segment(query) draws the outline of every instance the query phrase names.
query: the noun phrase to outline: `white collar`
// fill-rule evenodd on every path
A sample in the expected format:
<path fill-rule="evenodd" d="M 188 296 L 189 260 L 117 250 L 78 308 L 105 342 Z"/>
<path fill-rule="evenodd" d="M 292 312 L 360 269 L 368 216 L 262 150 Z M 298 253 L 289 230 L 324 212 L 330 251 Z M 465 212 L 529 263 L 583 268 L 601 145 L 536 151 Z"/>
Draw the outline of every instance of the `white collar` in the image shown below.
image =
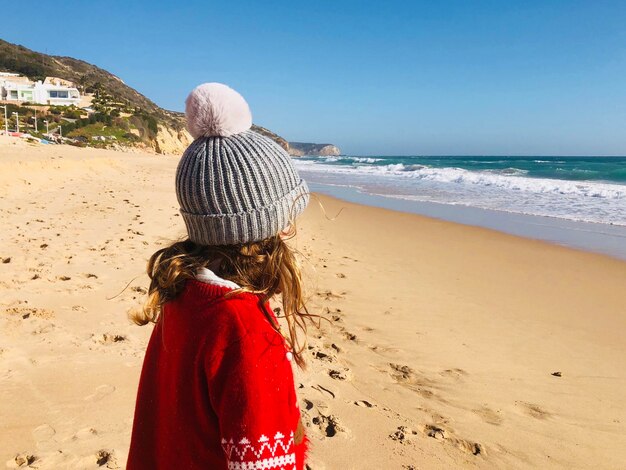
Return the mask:
<path fill-rule="evenodd" d="M 205 267 L 201 267 L 197 272 L 195 277 L 198 281 L 213 285 L 214 285 L 231 289 L 237 289 L 241 287 L 233 282 L 222 278 L 218 276 L 212 271 Z"/>

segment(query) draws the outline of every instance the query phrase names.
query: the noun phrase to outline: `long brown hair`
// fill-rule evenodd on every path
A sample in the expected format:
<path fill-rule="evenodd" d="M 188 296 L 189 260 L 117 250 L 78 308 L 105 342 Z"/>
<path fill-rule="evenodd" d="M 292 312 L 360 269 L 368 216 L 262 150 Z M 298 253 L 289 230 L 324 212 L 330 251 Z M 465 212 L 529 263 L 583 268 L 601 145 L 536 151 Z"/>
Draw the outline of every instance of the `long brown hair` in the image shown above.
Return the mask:
<path fill-rule="evenodd" d="M 200 268 L 210 266 L 221 277 L 237 284 L 240 288 L 229 292 L 226 296 L 234 296 L 241 292 L 248 292 L 258 295 L 260 309 L 267 315 L 263 304 L 279 293 L 282 299 L 282 313 L 277 316 L 285 318 L 289 330 L 285 335 L 269 315 L 268 319 L 274 328 L 279 331 L 289 344 L 296 363 L 303 369 L 305 365 L 302 353 L 306 346 L 306 320 L 316 316 L 308 313 L 305 303 L 300 266 L 291 248 L 287 244 L 285 240 L 293 235 L 293 231 L 282 233 L 264 240 L 245 244 L 217 246 L 199 245 L 187 239 L 173 244 L 154 253 L 148 261 L 147 272 L 151 280 L 146 303 L 141 311 L 132 315 L 133 321 L 138 324 L 157 323 L 161 317 L 164 304 L 180 295 L 188 279 L 193 279 Z M 304 337 L 301 343 L 300 332 Z"/>

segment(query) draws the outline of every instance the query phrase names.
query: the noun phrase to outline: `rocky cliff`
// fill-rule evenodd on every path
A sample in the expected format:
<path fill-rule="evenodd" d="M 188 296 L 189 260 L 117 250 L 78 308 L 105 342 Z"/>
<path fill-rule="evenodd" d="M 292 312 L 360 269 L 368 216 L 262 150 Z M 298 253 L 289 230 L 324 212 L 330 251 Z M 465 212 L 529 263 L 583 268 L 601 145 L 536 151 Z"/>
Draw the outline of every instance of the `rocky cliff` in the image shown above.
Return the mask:
<path fill-rule="evenodd" d="M 182 154 L 189 144 L 194 140 L 186 129 L 182 129 L 178 130 L 165 125 L 158 125 L 158 131 L 154 140 L 152 147 L 156 153 L 172 155 L 178 155 Z"/>
<path fill-rule="evenodd" d="M 303 156 L 307 155 L 322 156 L 337 156 L 341 154 L 341 150 L 336 146 L 332 144 L 319 144 L 311 143 L 293 142 L 289 142 L 289 153 L 293 156 Z"/>

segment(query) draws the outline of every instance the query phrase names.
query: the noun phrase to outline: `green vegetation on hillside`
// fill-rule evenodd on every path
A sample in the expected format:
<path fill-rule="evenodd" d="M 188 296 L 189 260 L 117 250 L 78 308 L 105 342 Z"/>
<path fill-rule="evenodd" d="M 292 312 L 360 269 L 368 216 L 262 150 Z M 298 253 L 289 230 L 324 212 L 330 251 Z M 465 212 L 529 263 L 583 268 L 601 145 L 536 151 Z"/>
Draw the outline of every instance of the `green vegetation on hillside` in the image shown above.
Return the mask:
<path fill-rule="evenodd" d="M 72 137 L 115 136 L 119 143 L 134 143 L 140 141 L 148 144 L 156 138 L 159 124 L 178 130 L 184 129 L 184 115 L 164 110 L 108 72 L 84 61 L 68 57 L 46 55 L 15 44 L 0 40 L 0 71 L 8 71 L 23 74 L 33 81 L 42 80 L 49 76 L 62 78 L 74 82 L 82 94 L 93 94 L 92 113 L 77 108 L 58 106 L 42 107 L 38 115 L 38 128 L 45 131 L 43 120 L 48 120 L 51 132 L 60 126 L 64 137 Z M 18 106 L 10 105 L 9 113 L 20 112 L 20 130 L 34 133 L 34 112 L 38 105 Z M 97 141 L 90 141 L 88 145 L 106 145 Z M 9 118 L 12 129 L 16 128 L 14 118 Z"/>
<path fill-rule="evenodd" d="M 49 76 L 62 78 L 74 82 L 82 93 L 93 93 L 100 92 L 115 98 L 119 103 L 128 105 L 165 122 L 171 126 L 182 128 L 183 123 L 180 116 L 162 109 L 153 102 L 126 84 L 116 76 L 96 66 L 83 61 L 69 57 L 57 56 L 51 56 L 31 50 L 23 46 L 10 43 L 0 39 L 0 70 L 16 72 L 24 75 L 33 80 L 42 80 Z"/>
<path fill-rule="evenodd" d="M 101 100 L 102 105 L 96 107 L 92 113 L 73 106 L 44 106 L 25 103 L 20 106 L 7 103 L 8 127 L 10 131 L 17 131 L 19 118 L 19 131 L 25 133 L 29 133 L 40 138 L 46 138 L 47 128 L 51 134 L 76 140 L 75 144 L 105 147 L 114 144 L 136 144 L 140 142 L 148 142 L 155 139 L 158 130 L 156 118 L 139 110 L 135 113 L 128 113 L 129 109 L 117 107 Z M 0 120 L 4 129 L 4 115 L 0 114 Z M 101 136 L 109 138 L 104 140 L 97 139 Z M 35 127 L 35 115 L 38 119 Z"/>
<path fill-rule="evenodd" d="M 47 55 L 0 39 L 0 71 L 16 72 L 26 76 L 33 81 L 42 80 L 48 77 L 57 77 L 74 82 L 82 94 L 93 94 L 92 109 L 91 113 L 74 107 L 32 105 L 22 106 L 9 105 L 9 126 L 13 131 L 16 127 L 11 112 L 20 112 L 20 130 L 34 133 L 34 114 L 37 110 L 39 135 L 45 128 L 44 120 L 48 120 L 51 132 L 60 127 L 64 136 L 73 137 L 89 145 L 104 146 L 113 143 L 113 138 L 106 142 L 88 139 L 98 136 L 114 136 L 119 144 L 135 144 L 139 142 L 150 145 L 155 141 L 159 125 L 178 131 L 185 127 L 185 114 L 162 109 L 153 102 L 126 84 L 119 78 L 105 70 L 81 60 L 68 57 Z M 272 139 L 284 148 L 288 150 L 288 142 L 267 129 L 253 125 L 254 130 Z"/>

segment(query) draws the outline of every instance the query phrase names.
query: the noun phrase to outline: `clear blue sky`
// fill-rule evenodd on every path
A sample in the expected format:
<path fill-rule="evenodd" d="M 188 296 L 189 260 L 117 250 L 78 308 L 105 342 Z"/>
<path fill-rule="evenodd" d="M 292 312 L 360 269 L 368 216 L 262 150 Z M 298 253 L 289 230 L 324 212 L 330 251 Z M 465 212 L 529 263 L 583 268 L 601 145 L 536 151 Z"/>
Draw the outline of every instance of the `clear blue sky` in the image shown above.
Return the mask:
<path fill-rule="evenodd" d="M 351 154 L 626 154 L 626 2 L 595 0 L 492 1 L 470 0 L 446 1 L 273 1 L 167 2 L 153 1 L 49 2 L 44 15 L 16 16 L 11 22 L 2 17 L 0 37 L 39 51 L 80 58 L 107 69 L 163 107 L 182 111 L 185 97 L 194 86 L 205 81 L 223 81 L 241 92 L 250 104 L 256 122 L 293 141 L 332 142 Z"/>

